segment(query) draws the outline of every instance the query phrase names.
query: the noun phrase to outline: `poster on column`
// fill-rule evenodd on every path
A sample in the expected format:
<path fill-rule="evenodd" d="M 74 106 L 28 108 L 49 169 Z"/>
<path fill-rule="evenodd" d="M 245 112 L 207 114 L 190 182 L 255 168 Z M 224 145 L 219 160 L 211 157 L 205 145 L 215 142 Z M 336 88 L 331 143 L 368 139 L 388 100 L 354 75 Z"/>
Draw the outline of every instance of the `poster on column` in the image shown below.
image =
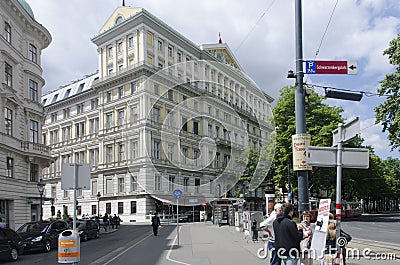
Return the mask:
<path fill-rule="evenodd" d="M 314 231 L 311 243 L 311 249 L 310 254 L 311 258 L 315 260 L 319 259 L 323 259 L 326 243 L 326 239 L 327 229 L 329 221 L 329 215 L 330 211 L 331 199 L 321 199 L 319 203 L 318 213 L 317 220 L 315 224 L 315 231 Z"/>
<path fill-rule="evenodd" d="M 297 171 L 302 170 L 312 170 L 312 167 L 307 165 L 306 160 L 306 147 L 310 146 L 311 139 L 311 135 L 309 134 L 294 134 L 296 135 L 292 135 L 292 140 L 293 162 L 293 170 Z"/>

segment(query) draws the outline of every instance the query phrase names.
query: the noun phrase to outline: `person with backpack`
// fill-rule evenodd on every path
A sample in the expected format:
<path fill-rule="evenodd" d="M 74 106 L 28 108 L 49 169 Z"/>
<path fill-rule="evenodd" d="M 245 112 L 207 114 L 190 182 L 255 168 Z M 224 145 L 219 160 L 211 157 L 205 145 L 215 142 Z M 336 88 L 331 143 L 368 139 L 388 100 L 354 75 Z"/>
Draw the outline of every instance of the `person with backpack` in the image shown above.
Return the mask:
<path fill-rule="evenodd" d="M 160 219 L 158 215 L 158 213 L 154 213 L 156 214 L 152 217 L 151 224 L 153 228 L 153 232 L 154 236 L 157 236 L 158 232 L 158 229 L 160 225 Z"/>

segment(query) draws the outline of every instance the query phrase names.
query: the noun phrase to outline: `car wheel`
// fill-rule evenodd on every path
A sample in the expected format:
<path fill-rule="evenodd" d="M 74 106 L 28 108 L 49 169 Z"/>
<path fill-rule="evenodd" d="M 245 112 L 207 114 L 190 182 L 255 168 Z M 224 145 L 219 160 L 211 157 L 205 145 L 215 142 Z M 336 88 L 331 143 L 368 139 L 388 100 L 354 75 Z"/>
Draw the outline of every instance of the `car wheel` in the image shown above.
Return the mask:
<path fill-rule="evenodd" d="M 11 249 L 10 254 L 10 260 L 13 261 L 17 261 L 19 256 L 19 254 L 18 249 L 14 247 L 14 248 Z"/>
<path fill-rule="evenodd" d="M 88 236 L 85 232 L 85 234 L 83 234 L 82 238 L 82 242 L 83 240 L 84 242 L 88 240 Z"/>
<path fill-rule="evenodd" d="M 48 239 L 45 243 L 44 247 L 44 251 L 46 252 L 50 252 L 51 250 L 51 243 Z"/>

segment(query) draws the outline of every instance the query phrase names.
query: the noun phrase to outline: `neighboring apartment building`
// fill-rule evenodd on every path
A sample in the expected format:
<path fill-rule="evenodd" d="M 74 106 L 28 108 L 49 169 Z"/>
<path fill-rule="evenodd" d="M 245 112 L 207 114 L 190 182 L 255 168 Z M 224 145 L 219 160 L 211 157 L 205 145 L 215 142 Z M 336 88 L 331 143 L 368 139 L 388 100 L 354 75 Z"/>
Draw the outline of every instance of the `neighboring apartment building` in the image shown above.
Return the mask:
<path fill-rule="evenodd" d="M 50 149 L 42 144 L 42 127 L 44 119 L 44 112 L 41 103 L 41 91 L 45 82 L 42 77 L 41 58 L 42 50 L 49 46 L 52 39 L 50 34 L 46 28 L 35 20 L 32 10 L 24 0 L 1 0 L 0 5 L 0 20 L 2 31 L 0 39 L 0 63 L 1 67 L 0 84 L 0 114 L 4 121 L 0 125 L 0 217 L 3 223 L 12 228 L 17 228 L 25 222 L 38 220 L 40 216 L 40 196 L 36 185 L 41 177 L 43 167 L 49 167 L 51 160 Z"/>
<path fill-rule="evenodd" d="M 160 211 L 164 204 L 175 204 L 172 192 L 176 189 L 182 189 L 184 196 L 179 203 L 187 206 L 198 205 L 205 201 L 223 196 L 237 188 L 236 181 L 242 169 L 236 160 L 248 147 L 259 148 L 265 145 L 274 129 L 270 122 L 272 114 L 269 105 L 273 100 L 246 76 L 226 44 L 220 43 L 197 46 L 143 8 L 118 7 L 92 40 L 97 46 L 99 57 L 99 71 L 43 96 L 46 113 L 46 121 L 42 131 L 47 144 L 51 146 L 54 162 L 43 174 L 48 184 L 46 196 L 54 198 L 55 209 L 72 215 L 73 191 L 61 191 L 61 163 L 89 163 L 91 168 L 91 190 L 78 190 L 78 215 L 104 213 L 118 214 L 125 222 L 145 221 L 150 212 Z M 262 199 L 264 195 L 262 189 L 258 187 L 251 195 Z M 50 217 L 49 203 L 44 214 Z"/>

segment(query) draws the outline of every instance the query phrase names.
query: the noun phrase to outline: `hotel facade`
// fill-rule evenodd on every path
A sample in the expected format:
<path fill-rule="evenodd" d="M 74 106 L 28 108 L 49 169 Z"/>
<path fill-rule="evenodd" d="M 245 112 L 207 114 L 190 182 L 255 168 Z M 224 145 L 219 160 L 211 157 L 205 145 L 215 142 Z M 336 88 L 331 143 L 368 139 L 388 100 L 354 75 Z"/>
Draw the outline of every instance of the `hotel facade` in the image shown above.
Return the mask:
<path fill-rule="evenodd" d="M 36 21 L 32 10 L 24 0 L 5 0 L 0 2 L 0 21 L 2 28 L 2 35 L 0 39 L 0 69 L 2 73 L 0 77 L 0 114 L 4 120 L 0 125 L 0 224 L 15 229 L 29 221 L 37 221 L 40 217 L 40 196 L 37 185 L 42 173 L 42 169 L 49 166 L 52 159 L 50 155 L 50 149 L 42 144 L 42 127 L 45 117 L 43 107 L 41 103 L 41 90 L 45 83 L 42 77 L 41 58 L 42 50 L 49 46 L 52 40 L 51 35 L 45 27 Z"/>
<path fill-rule="evenodd" d="M 73 201 L 73 190 L 61 190 L 61 180 L 67 176 L 61 176 L 61 165 L 65 163 L 80 164 L 90 164 L 90 187 L 77 190 L 78 216 L 109 213 L 118 214 L 124 222 L 142 222 L 148 220 L 150 213 L 164 210 L 165 206 L 177 203 L 171 193 L 178 188 L 184 194 L 179 203 L 186 206 L 194 206 L 214 199 L 232 195 L 238 189 L 243 189 L 236 183 L 246 166 L 245 152 L 250 149 L 261 150 L 271 144 L 271 135 L 274 129 L 270 105 L 272 98 L 265 93 L 245 74 L 227 45 L 221 41 L 215 44 L 196 45 L 143 8 L 122 7 L 117 8 L 92 40 L 98 51 L 98 71 L 44 95 L 42 103 L 45 107 L 46 118 L 42 132 L 45 143 L 50 147 L 54 162 L 42 172 L 47 183 L 45 196 L 52 199 L 46 202 L 44 218 L 54 216 L 56 211 L 72 217 Z M 252 181 L 248 197 L 264 198 L 261 179 Z"/>

